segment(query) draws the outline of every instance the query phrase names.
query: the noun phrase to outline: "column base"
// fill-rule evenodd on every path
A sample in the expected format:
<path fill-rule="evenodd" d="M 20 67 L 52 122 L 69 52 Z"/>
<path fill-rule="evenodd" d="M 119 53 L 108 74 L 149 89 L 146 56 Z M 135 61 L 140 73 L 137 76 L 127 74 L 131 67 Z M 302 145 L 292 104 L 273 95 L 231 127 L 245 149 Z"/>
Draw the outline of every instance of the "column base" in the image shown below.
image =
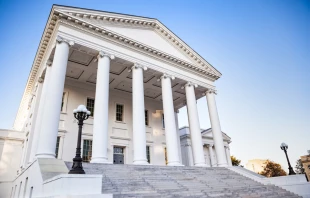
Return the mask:
<path fill-rule="evenodd" d="M 204 163 L 198 163 L 193 166 L 200 167 L 208 167 L 208 165 Z"/>
<path fill-rule="evenodd" d="M 90 162 L 91 163 L 98 163 L 107 164 L 111 164 L 113 163 L 107 160 L 109 159 L 105 158 L 98 157 L 96 158 L 92 158 Z"/>
<path fill-rule="evenodd" d="M 217 164 L 217 167 L 228 167 L 228 164 L 226 163 L 222 163 L 224 164 Z"/>
<path fill-rule="evenodd" d="M 35 158 L 55 158 L 56 157 L 55 153 L 40 153 L 36 154 Z"/>
<path fill-rule="evenodd" d="M 145 160 L 137 160 L 132 163 L 135 165 L 151 165 Z"/>
<path fill-rule="evenodd" d="M 179 162 L 168 162 L 167 166 L 185 166 Z"/>

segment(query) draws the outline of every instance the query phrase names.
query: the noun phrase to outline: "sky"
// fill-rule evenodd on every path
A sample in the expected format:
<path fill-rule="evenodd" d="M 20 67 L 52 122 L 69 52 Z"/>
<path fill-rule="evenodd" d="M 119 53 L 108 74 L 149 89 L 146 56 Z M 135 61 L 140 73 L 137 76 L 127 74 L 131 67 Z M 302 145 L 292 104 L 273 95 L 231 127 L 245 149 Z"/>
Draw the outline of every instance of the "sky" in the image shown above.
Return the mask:
<path fill-rule="evenodd" d="M 1 93 L 0 102 L 4 111 L 0 115 L 0 128 L 5 129 L 12 127 L 34 58 L 50 11 L 53 4 L 73 6 L 157 18 L 184 41 L 222 73 L 222 77 L 215 83 L 218 92 L 216 99 L 222 130 L 232 138 L 231 149 L 231 154 L 242 160 L 244 166 L 249 159 L 269 159 L 279 163 L 287 170 L 287 165 L 284 153 L 280 148 L 282 141 L 289 145 L 288 153 L 293 167 L 299 157 L 306 154 L 310 147 L 310 0 L 235 0 L 167 1 L 114 0 L 110 1 L 81 0 L 9 1 L 0 0 L 1 43 L 0 48 L 0 89 Z M 201 128 L 210 128 L 210 124 L 206 99 L 203 97 L 197 101 Z M 186 108 L 181 108 L 179 114 L 179 127 L 188 125 Z"/>

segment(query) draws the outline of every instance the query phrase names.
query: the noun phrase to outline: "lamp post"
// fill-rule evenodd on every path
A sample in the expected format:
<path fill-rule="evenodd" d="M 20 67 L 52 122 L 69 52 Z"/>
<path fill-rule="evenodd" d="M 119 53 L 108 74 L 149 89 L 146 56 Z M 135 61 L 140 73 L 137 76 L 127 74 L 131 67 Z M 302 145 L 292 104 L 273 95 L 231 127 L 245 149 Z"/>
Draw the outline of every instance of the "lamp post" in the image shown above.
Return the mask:
<path fill-rule="evenodd" d="M 289 175 L 295 175 L 296 174 L 291 166 L 287 153 L 288 145 L 286 143 L 282 143 L 280 146 L 280 148 L 284 151 L 288 162 L 289 170 Z"/>
<path fill-rule="evenodd" d="M 78 108 L 73 111 L 74 115 L 74 116 L 78 121 L 79 130 L 78 131 L 78 138 L 77 142 L 76 155 L 73 159 L 73 164 L 71 169 L 69 172 L 69 174 L 85 174 L 85 171 L 83 170 L 81 154 L 81 144 L 82 128 L 84 120 L 86 120 L 88 119 L 90 115 L 90 111 L 88 111 L 84 105 L 79 105 Z"/>

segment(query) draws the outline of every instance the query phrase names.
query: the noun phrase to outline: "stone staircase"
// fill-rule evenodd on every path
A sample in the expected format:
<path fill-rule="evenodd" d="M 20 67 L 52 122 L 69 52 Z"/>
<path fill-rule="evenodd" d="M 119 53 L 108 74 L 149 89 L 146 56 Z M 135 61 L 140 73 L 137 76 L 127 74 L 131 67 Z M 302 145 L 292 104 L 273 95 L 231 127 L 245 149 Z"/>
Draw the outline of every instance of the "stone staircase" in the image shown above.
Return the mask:
<path fill-rule="evenodd" d="M 94 164 L 84 163 L 83 166 L 86 174 L 99 174 L 103 175 L 102 188 L 102 194 L 113 194 L 113 198 L 128 197 L 212 197 L 218 197 L 226 198 L 230 197 L 251 198 L 255 198 L 268 197 L 272 198 L 285 197 L 300 197 L 295 194 L 273 185 L 263 185 L 226 168 L 222 168 L 218 167 L 214 168 L 189 167 L 149 166 L 126 165 L 104 164 Z M 71 163 L 66 163 L 69 169 L 71 167 Z"/>

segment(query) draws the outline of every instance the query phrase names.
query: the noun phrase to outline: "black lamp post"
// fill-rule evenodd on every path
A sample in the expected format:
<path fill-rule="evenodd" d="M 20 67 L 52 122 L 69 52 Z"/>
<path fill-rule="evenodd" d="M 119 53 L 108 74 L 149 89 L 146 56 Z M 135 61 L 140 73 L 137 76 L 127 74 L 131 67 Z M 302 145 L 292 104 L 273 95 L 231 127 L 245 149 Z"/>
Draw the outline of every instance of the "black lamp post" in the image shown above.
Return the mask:
<path fill-rule="evenodd" d="M 78 131 L 78 138 L 77 142 L 76 155 L 73 159 L 73 164 L 71 169 L 69 172 L 69 174 L 85 174 L 85 171 L 83 170 L 81 154 L 81 144 L 82 128 L 84 120 L 86 120 L 89 118 L 90 112 L 91 111 L 88 111 L 84 105 L 79 105 L 78 108 L 73 111 L 74 115 L 74 116 L 78 121 L 79 130 Z"/>
<path fill-rule="evenodd" d="M 286 143 L 282 143 L 280 146 L 280 148 L 284 151 L 288 162 L 289 170 L 289 175 L 295 175 L 296 174 L 291 166 L 287 153 L 288 145 Z"/>

